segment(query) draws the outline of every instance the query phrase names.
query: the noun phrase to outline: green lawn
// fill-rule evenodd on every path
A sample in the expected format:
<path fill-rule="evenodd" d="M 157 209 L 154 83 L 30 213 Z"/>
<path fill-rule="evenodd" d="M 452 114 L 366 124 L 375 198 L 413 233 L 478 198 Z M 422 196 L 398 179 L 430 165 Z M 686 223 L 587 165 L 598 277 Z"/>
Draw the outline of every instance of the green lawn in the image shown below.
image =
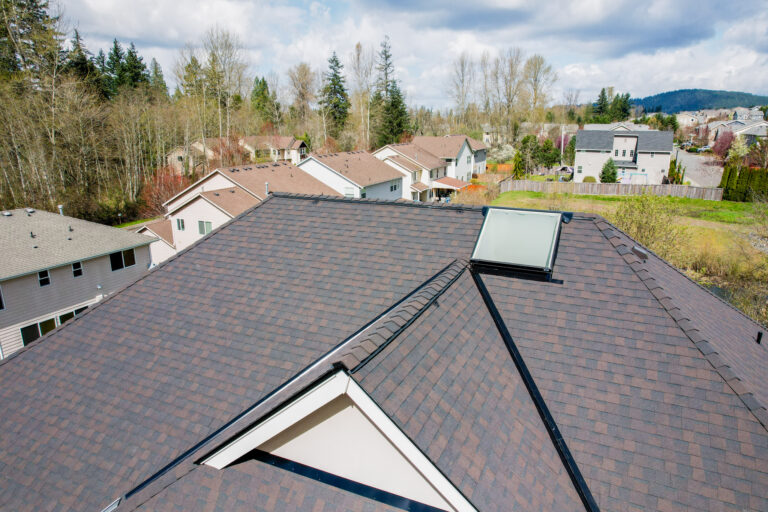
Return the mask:
<path fill-rule="evenodd" d="M 711 201 L 695 199 L 668 197 L 667 201 L 677 209 L 680 216 L 730 224 L 738 224 L 749 225 L 754 223 L 752 204 L 728 201 Z M 570 204 L 572 209 L 588 212 L 603 213 L 607 210 L 614 208 L 616 204 L 627 200 L 628 196 L 573 195 L 567 194 L 561 194 L 562 198 Z M 530 208 L 547 208 L 553 195 L 539 192 L 513 191 L 501 194 L 492 204 L 498 206 L 516 206 Z"/>
<path fill-rule="evenodd" d="M 154 218 L 141 219 L 128 222 L 127 222 L 113 227 L 120 228 L 128 227 L 130 226 L 144 223 L 152 221 L 160 218 L 162 217 L 152 217 Z"/>

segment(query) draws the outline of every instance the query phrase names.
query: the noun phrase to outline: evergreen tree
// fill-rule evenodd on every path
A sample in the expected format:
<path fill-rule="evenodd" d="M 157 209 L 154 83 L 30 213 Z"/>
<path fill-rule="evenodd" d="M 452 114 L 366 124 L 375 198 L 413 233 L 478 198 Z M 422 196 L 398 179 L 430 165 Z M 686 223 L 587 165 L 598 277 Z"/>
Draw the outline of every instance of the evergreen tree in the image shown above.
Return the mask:
<path fill-rule="evenodd" d="M 555 146 L 551 139 L 546 139 L 537 149 L 537 163 L 546 167 L 553 167 L 560 161 L 560 152 Z"/>
<path fill-rule="evenodd" d="M 598 116 L 608 113 L 609 109 L 609 102 L 605 88 L 602 88 L 597 101 L 595 105 L 593 110 L 595 115 Z"/>
<path fill-rule="evenodd" d="M 729 174 L 728 181 L 725 188 L 724 193 L 724 199 L 729 200 L 736 200 L 735 198 L 737 194 L 736 187 L 738 182 L 740 170 L 738 166 L 733 163 L 729 163 L 731 170 Z"/>
<path fill-rule="evenodd" d="M 114 39 L 112 47 L 104 64 L 105 85 L 108 92 L 108 96 L 112 97 L 116 96 L 118 89 L 125 81 L 123 74 L 123 65 L 125 57 L 123 50 L 117 39 Z"/>
<path fill-rule="evenodd" d="M 385 98 L 389 97 L 390 90 L 394 82 L 394 66 L 392 60 L 391 47 L 388 36 L 384 36 L 386 38 L 382 41 L 380 50 L 377 57 L 377 64 L 376 68 L 378 72 L 378 76 L 376 84 L 376 91 Z"/>
<path fill-rule="evenodd" d="M 572 137 L 566 146 L 564 150 L 564 161 L 566 165 L 573 166 L 575 163 L 575 158 L 576 138 Z"/>
<path fill-rule="evenodd" d="M 519 152 L 521 155 L 523 166 L 526 173 L 534 171 L 537 165 L 539 150 L 538 141 L 535 135 L 527 135 L 522 140 L 520 144 Z"/>
<path fill-rule="evenodd" d="M 343 66 L 337 56 L 335 51 L 329 59 L 329 70 L 324 76 L 324 84 L 321 91 L 320 104 L 329 119 L 329 127 L 328 132 L 332 138 L 338 138 L 344 128 L 349 114 L 350 105 L 349 96 L 345 84 L 345 78 L 342 73 Z M 405 113 L 407 119 L 407 109 Z"/>
<path fill-rule="evenodd" d="M 184 69 L 184 73 L 182 78 L 181 89 L 186 96 L 197 96 L 202 94 L 204 89 L 204 83 L 203 85 L 204 75 L 203 70 L 198 59 L 194 56 L 192 56 Z"/>
<path fill-rule="evenodd" d="M 274 91 L 270 92 L 266 78 L 255 77 L 254 84 L 251 94 L 251 104 L 252 108 L 263 122 L 267 122 L 275 125 L 277 122 L 276 116 L 280 109 L 280 106 Z"/>
<path fill-rule="evenodd" d="M 617 168 L 615 162 L 610 157 L 603 167 L 600 176 L 600 183 L 617 183 Z"/>
<path fill-rule="evenodd" d="M 719 182 L 718 188 L 722 188 L 725 189 L 728 181 L 732 166 L 730 165 L 725 165 L 724 168 L 720 183 Z"/>
<path fill-rule="evenodd" d="M 122 81 L 117 86 L 126 86 L 131 88 L 135 88 L 143 84 L 149 84 L 150 80 L 150 74 L 141 56 L 139 56 L 134 44 L 135 43 L 131 43 L 128 51 L 126 52 L 121 71 L 122 73 Z"/>
<path fill-rule="evenodd" d="M 101 71 L 89 52 L 84 45 L 78 31 L 75 30 L 72 42 L 72 48 L 67 55 L 62 68 L 62 73 L 69 74 L 77 78 L 86 84 L 91 89 L 98 92 L 106 98 L 108 93 L 105 88 Z M 103 58 L 103 51 L 101 54 Z"/>
<path fill-rule="evenodd" d="M 384 38 L 378 55 L 377 62 L 378 77 L 371 103 L 371 111 L 373 119 L 373 129 L 377 145 L 381 146 L 399 141 L 406 134 L 411 131 L 411 123 L 403 95 L 394 77 L 394 66 L 392 60 L 391 49 L 388 36 Z"/>
<path fill-rule="evenodd" d="M 523 160 L 523 156 L 521 151 L 517 151 L 513 158 L 513 169 L 512 173 L 514 179 L 522 179 L 525 174 L 525 168 Z"/>
<path fill-rule="evenodd" d="M 10 76 L 20 72 L 30 72 L 34 74 L 40 72 L 39 65 L 45 61 L 44 55 L 56 55 L 59 49 L 56 39 L 55 23 L 57 18 L 50 16 L 48 12 L 48 2 L 44 0 L 2 0 L 2 11 L 4 15 L 3 30 L 0 30 L 0 76 Z"/>
<path fill-rule="evenodd" d="M 161 67 L 157 61 L 153 58 L 151 61 L 150 68 L 149 84 L 151 89 L 164 97 L 168 97 L 168 90 Z"/>

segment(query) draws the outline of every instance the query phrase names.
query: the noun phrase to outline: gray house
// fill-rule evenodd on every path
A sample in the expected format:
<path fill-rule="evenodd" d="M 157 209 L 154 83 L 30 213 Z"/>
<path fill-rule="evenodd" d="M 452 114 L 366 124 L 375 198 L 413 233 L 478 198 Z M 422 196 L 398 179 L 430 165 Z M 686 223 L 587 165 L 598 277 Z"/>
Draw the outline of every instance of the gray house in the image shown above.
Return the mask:
<path fill-rule="evenodd" d="M 604 164 L 612 157 L 618 168 L 618 181 L 624 183 L 660 184 L 669 167 L 673 143 L 673 133 L 669 131 L 644 130 L 640 131 L 612 130 L 580 130 L 576 137 L 576 148 L 574 182 L 583 182 L 585 177 L 592 176 L 598 181 Z"/>
<path fill-rule="evenodd" d="M 133 281 L 146 271 L 150 263 L 149 245 L 155 238 L 74 218 L 29 208 L 5 211 L 0 214 L 0 318 L 0 360 L 81 313 L 90 305 Z"/>

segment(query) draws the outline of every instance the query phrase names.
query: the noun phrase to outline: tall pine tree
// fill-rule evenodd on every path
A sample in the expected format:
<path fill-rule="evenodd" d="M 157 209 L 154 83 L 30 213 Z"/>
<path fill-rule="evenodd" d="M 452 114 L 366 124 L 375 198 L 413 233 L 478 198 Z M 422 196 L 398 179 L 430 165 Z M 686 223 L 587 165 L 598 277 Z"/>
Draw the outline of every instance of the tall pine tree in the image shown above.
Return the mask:
<path fill-rule="evenodd" d="M 411 123 L 404 97 L 394 77 L 394 65 L 392 60 L 391 47 L 388 36 L 384 38 L 377 59 L 377 66 L 378 74 L 375 91 L 371 103 L 371 111 L 374 115 L 373 129 L 375 136 L 376 145 L 380 147 L 388 144 L 398 142 L 411 131 Z"/>
<path fill-rule="evenodd" d="M 131 88 L 135 88 L 143 84 L 149 84 L 150 76 L 146 66 L 133 43 L 131 43 L 129 48 L 125 55 L 122 67 L 122 81 L 118 86 L 126 86 Z"/>
<path fill-rule="evenodd" d="M 151 61 L 150 67 L 149 84 L 151 89 L 163 97 L 168 97 L 168 90 L 161 67 L 157 61 L 153 58 Z"/>
<path fill-rule="evenodd" d="M 328 60 L 329 66 L 328 72 L 324 74 L 324 84 L 321 91 L 320 104 L 328 120 L 328 132 L 331 137 L 335 139 L 339 137 L 344 128 L 349 115 L 350 103 L 348 94 L 345 83 L 345 78 L 342 73 L 343 66 L 334 51 L 332 55 Z"/>

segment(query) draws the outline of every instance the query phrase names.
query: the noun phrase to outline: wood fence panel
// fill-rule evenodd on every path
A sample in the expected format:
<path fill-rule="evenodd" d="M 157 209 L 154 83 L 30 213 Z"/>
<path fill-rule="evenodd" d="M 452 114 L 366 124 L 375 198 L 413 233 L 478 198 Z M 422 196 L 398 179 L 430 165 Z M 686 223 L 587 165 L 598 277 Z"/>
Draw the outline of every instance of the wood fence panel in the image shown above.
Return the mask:
<path fill-rule="evenodd" d="M 500 192 L 521 191 L 551 193 L 564 193 L 576 195 L 641 195 L 646 193 L 658 196 L 668 196 L 717 201 L 721 201 L 723 197 L 723 188 L 715 188 L 696 187 L 685 185 L 653 185 L 631 184 L 596 183 L 548 182 L 506 179 L 500 183 Z"/>

